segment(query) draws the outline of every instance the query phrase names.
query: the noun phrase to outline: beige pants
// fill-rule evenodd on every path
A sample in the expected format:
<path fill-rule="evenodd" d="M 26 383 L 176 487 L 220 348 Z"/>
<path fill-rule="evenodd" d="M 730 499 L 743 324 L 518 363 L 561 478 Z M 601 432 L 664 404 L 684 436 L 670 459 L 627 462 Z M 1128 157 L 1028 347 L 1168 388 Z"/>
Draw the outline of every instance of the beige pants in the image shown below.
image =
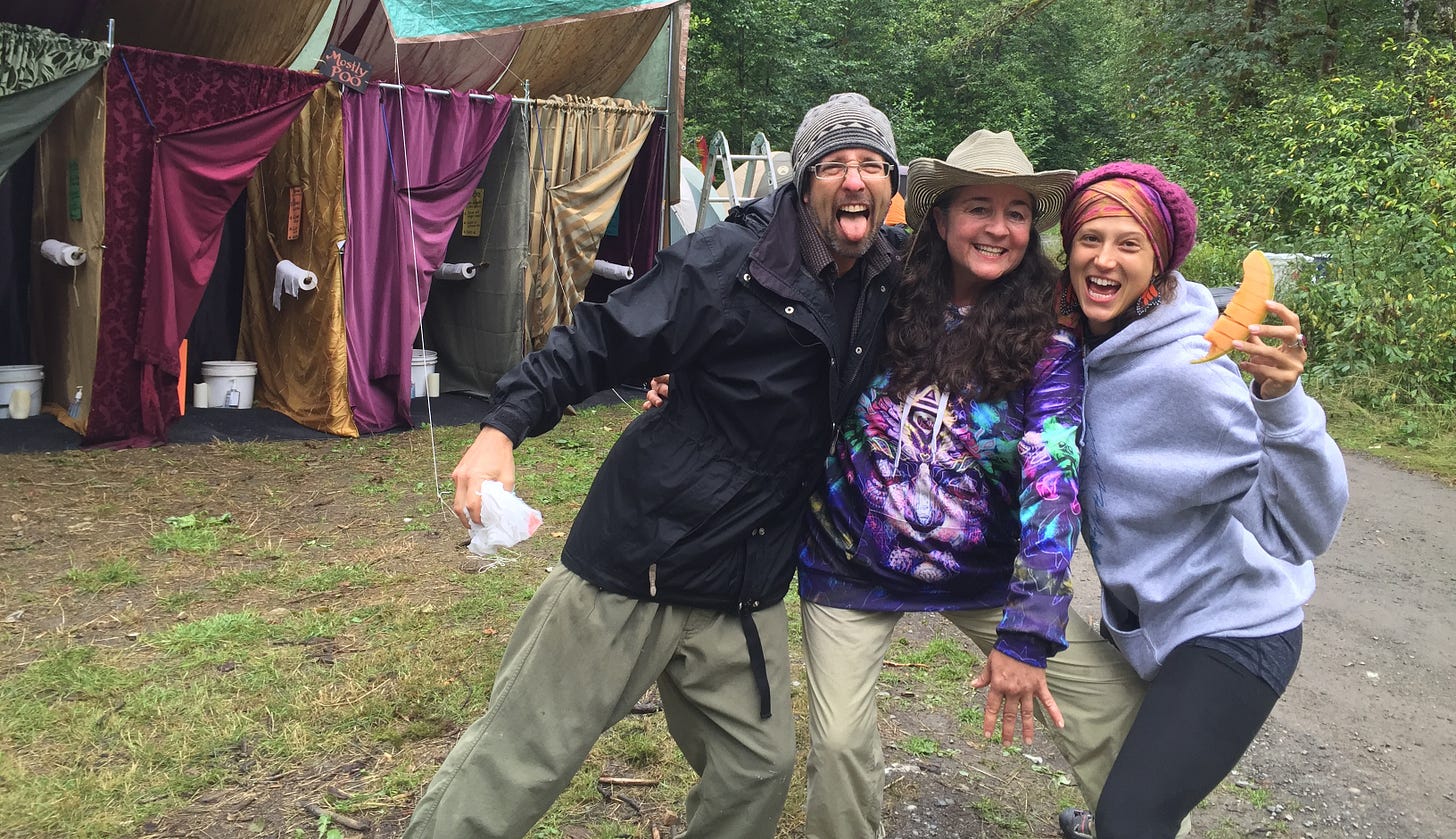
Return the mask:
<path fill-rule="evenodd" d="M 625 716 L 656 679 L 669 730 L 700 779 L 685 801 L 687 836 L 695 839 L 769 839 L 775 833 L 794 767 L 794 729 L 789 693 L 787 623 L 783 604 L 754 614 L 764 650 L 772 698 L 772 718 L 761 720 L 759 695 L 750 672 L 746 640 L 738 617 L 716 611 L 658 604 L 603 592 L 580 577 L 558 566 L 543 583 L 516 626 L 496 678 L 488 712 L 469 727 L 447 757 L 419 803 L 404 836 L 408 839 L 517 839 L 526 835 L 569 783 L 602 733 Z"/>
<path fill-rule="evenodd" d="M 803 630 L 808 678 L 810 742 L 806 826 L 807 839 L 875 839 L 882 836 L 884 762 L 877 720 L 877 680 L 894 631 L 902 613 L 846 610 L 802 602 Z M 1065 729 L 1050 729 L 1089 806 L 1094 809 L 1105 780 L 1141 702 L 1145 686 L 1118 652 L 1074 613 L 1067 628 L 1068 647 L 1051 658 L 1046 672 L 1048 686 L 1064 717 Z M 941 613 L 987 654 L 994 647 L 1001 608 Z"/>

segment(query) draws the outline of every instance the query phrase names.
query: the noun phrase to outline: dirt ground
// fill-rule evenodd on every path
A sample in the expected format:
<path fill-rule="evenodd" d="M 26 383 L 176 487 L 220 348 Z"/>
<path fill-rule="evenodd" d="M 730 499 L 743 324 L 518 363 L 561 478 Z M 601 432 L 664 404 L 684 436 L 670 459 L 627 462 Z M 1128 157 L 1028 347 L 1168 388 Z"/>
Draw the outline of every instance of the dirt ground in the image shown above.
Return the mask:
<path fill-rule="evenodd" d="M 1337 545 L 1319 561 L 1319 589 L 1308 611 L 1303 659 L 1294 683 L 1235 775 L 1195 815 L 1195 836 L 1388 837 L 1395 839 L 1456 836 L 1456 720 L 1453 716 L 1453 667 L 1447 656 L 1456 646 L 1456 553 L 1450 533 L 1456 522 L 1456 489 L 1356 454 L 1347 456 L 1353 495 Z M 111 455 L 106 476 L 84 475 L 84 455 L 0 455 L 0 601 L 5 632 L 34 634 L 63 628 L 102 644 L 147 618 L 149 604 L 132 593 L 125 604 L 98 602 L 80 611 L 74 603 L 28 601 L 22 593 L 52 585 L 68 564 L 104 551 L 112 534 L 176 514 L 178 494 L 205 492 L 211 509 L 268 509 L 269 520 L 240 523 L 286 536 L 317 520 L 319 507 L 347 501 L 347 487 L 361 475 L 318 469 L 304 498 L 294 473 L 272 474 L 274 464 L 319 459 L 328 442 L 249 444 L 277 448 L 280 457 L 253 455 L 219 475 L 212 446 L 184 446 Z M 909 691 L 888 697 L 884 722 L 890 773 L 890 837 L 1053 837 L 1055 810 L 1076 792 L 1046 792 L 1064 766 L 1047 741 L 1013 753 L 972 742 L 951 709 Z M 142 829 L 141 835 L 225 839 L 293 835 L 305 805 L 344 798 L 379 768 L 364 760 L 337 760 L 294 772 L 258 776 L 246 785 L 215 790 Z M 369 815 L 365 836 L 398 837 L 411 803 Z M 944 621 L 912 617 L 902 622 L 902 634 L 917 640 L 955 634 Z M 910 754 L 892 745 L 914 735 L 958 747 L 933 755 Z M 453 547 L 458 534 L 431 530 L 408 534 L 420 552 L 435 551 L 442 539 Z M 1084 555 L 1079 565 L 1079 608 L 1095 611 L 1088 597 L 1097 589 Z M 1023 823 L 1005 819 L 994 802 L 1031 796 L 1004 809 L 1042 814 Z M 451 738 L 410 746 L 420 756 L 442 758 Z M 373 522 L 339 511 L 338 528 L 369 529 Z M 18 666 L 0 652 L 0 667 Z"/>

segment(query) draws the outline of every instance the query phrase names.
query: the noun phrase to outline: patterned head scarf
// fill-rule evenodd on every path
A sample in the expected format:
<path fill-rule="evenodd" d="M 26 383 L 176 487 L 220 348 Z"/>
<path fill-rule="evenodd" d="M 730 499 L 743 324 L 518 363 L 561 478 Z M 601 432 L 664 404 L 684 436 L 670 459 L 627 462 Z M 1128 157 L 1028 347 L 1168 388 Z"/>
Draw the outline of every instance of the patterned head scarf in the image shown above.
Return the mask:
<path fill-rule="evenodd" d="M 1064 212 L 1062 230 L 1064 251 L 1070 253 L 1075 234 L 1088 221 L 1103 217 L 1130 217 L 1138 224 L 1151 243 L 1154 253 L 1154 278 L 1164 273 L 1172 246 L 1171 232 L 1174 227 L 1168 209 L 1157 192 L 1147 184 L 1130 178 L 1116 177 L 1095 182 L 1076 192 Z"/>

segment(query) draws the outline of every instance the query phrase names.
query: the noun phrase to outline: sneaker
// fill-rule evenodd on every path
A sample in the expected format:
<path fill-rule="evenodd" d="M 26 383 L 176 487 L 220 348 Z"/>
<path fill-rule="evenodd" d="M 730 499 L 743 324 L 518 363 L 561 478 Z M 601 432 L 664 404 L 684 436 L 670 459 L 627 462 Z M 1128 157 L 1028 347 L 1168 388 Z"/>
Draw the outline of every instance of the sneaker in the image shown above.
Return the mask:
<path fill-rule="evenodd" d="M 1091 811 L 1074 808 L 1067 808 L 1060 813 L 1059 820 L 1059 826 L 1063 839 L 1094 839 L 1094 817 Z"/>

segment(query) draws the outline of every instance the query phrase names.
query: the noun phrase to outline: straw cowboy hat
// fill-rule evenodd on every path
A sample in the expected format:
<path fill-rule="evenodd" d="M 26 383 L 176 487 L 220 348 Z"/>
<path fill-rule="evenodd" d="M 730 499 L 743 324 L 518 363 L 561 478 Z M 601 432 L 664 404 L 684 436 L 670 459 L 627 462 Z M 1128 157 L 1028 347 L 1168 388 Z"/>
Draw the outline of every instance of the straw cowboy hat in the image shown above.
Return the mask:
<path fill-rule="evenodd" d="M 927 213 L 945 191 L 968 185 L 1010 184 L 1026 190 L 1035 199 L 1035 223 L 1038 230 L 1046 230 L 1058 223 L 1061 209 L 1077 174 L 1074 170 L 1053 170 L 1037 172 L 1010 132 L 992 132 L 984 129 L 973 132 L 944 159 L 918 158 L 910 162 L 906 195 L 906 219 L 911 227 L 918 228 Z"/>

